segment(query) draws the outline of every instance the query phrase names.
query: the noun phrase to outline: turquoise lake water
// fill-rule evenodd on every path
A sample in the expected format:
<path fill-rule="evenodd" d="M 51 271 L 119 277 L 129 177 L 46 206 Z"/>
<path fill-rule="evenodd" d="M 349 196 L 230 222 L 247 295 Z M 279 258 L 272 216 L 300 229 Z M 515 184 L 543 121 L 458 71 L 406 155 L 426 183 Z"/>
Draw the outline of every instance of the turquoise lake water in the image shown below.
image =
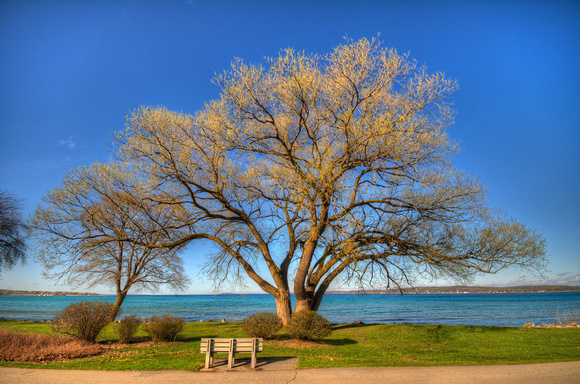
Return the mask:
<path fill-rule="evenodd" d="M 328 294 L 324 297 L 319 312 L 333 323 L 347 323 L 359 320 L 365 323 L 400 323 L 421 324 L 511 326 L 521 326 L 529 321 L 538 324 L 555 322 L 554 315 L 558 312 L 576 311 L 580 309 L 580 292 L 565 293 L 469 294 L 408 294 L 404 295 L 384 294 Z M 276 312 L 274 299 L 270 295 L 262 294 L 229 295 L 128 295 L 123 304 L 121 317 L 134 314 L 143 317 L 168 313 L 182 317 L 185 321 L 219 321 L 223 319 L 230 321 L 241 321 L 244 317 L 257 312 Z M 115 296 L 0 296 L 0 318 L 15 320 L 31 320 L 36 321 L 49 320 L 63 308 L 73 303 L 88 300 L 100 300 L 114 302 Z"/>

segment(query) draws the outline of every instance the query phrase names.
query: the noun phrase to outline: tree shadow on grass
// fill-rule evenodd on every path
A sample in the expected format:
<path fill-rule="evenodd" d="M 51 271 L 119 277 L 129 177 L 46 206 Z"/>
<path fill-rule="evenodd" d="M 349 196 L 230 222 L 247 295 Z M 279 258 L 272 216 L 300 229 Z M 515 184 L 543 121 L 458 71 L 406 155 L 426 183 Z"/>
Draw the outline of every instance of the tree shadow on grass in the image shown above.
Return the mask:
<path fill-rule="evenodd" d="M 508 332 L 508 331 L 516 329 L 517 328 L 511 327 L 491 326 L 466 326 L 470 332 L 476 332 L 480 333 L 489 332 Z"/>
<path fill-rule="evenodd" d="M 201 342 L 201 339 L 204 338 L 219 338 L 223 337 L 216 334 L 209 334 L 207 335 L 202 336 L 204 337 L 198 336 L 182 337 L 181 338 L 179 334 L 177 337 L 177 341 L 190 342 Z"/>
<path fill-rule="evenodd" d="M 349 323 L 345 323 L 347 324 L 343 324 L 333 325 L 333 330 L 339 330 L 357 328 L 363 328 L 376 325 L 378 324 L 365 324 L 363 323 L 359 324 Z"/>
<path fill-rule="evenodd" d="M 451 332 L 450 333 L 449 328 L 441 326 L 442 325 L 435 325 L 431 328 L 427 328 L 427 334 L 436 342 L 440 342 L 443 340 L 449 340 Z"/>
<path fill-rule="evenodd" d="M 345 338 L 341 339 L 337 339 L 319 340 L 318 342 L 321 344 L 332 346 L 340 346 L 356 344 L 358 343 L 356 340 Z"/>
<path fill-rule="evenodd" d="M 356 344 L 359 343 L 355 340 L 347 338 L 337 339 L 313 339 L 315 340 L 297 339 L 292 337 L 286 334 L 282 334 L 271 340 L 274 346 L 278 346 L 294 348 L 326 347 L 329 346 L 340 346 Z"/>
<path fill-rule="evenodd" d="M 436 327 L 436 330 L 443 329 L 453 330 L 453 331 L 458 333 L 461 332 L 479 333 L 492 332 L 506 332 L 512 330 L 517 329 L 517 327 L 492 326 L 485 326 L 463 325 L 432 325 L 432 327 Z"/>
<path fill-rule="evenodd" d="M 487 326 L 469 326 L 465 325 L 457 326 L 452 326 L 432 325 L 425 328 L 426 332 L 434 341 L 439 342 L 445 340 L 449 340 L 461 335 L 461 333 L 466 333 L 507 332 L 514 328 L 507 327 Z"/>

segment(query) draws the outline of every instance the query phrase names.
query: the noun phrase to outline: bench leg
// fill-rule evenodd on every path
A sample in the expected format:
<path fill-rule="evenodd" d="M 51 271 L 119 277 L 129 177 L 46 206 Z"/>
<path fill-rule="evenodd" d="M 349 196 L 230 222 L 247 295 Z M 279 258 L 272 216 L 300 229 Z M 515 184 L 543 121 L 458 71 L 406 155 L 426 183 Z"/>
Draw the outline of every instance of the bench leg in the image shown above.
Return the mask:
<path fill-rule="evenodd" d="M 232 369 L 232 368 L 234 364 L 235 357 L 234 348 L 234 339 L 230 340 L 229 350 L 228 363 L 228 369 Z"/>
<path fill-rule="evenodd" d="M 211 352 L 209 350 L 206 352 L 205 367 L 207 369 L 209 369 L 212 363 L 213 358 L 212 360 Z"/>
<path fill-rule="evenodd" d="M 251 363 L 251 368 L 254 369 L 255 369 L 257 360 L 256 355 L 256 353 L 254 352 L 252 352 Z"/>
<path fill-rule="evenodd" d="M 206 351 L 205 368 L 208 370 L 213 362 L 213 355 L 211 351 L 211 341 L 209 340 L 207 340 L 206 347 Z"/>
<path fill-rule="evenodd" d="M 257 361 L 256 354 L 256 349 L 257 349 L 256 345 L 256 341 L 255 338 L 252 342 L 252 346 L 251 363 L 251 368 L 254 369 L 255 369 L 256 365 L 256 359 Z"/>

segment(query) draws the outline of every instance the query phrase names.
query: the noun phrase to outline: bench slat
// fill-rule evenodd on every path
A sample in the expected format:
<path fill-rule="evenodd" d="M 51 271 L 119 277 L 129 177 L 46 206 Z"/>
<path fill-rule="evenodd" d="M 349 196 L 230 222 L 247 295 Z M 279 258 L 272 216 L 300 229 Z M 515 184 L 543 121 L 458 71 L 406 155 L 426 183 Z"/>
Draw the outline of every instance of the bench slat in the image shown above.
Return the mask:
<path fill-rule="evenodd" d="M 253 347 L 253 339 L 213 339 L 204 338 L 201 342 L 201 352 L 203 353 L 207 351 L 207 341 L 210 340 L 210 347 L 212 351 L 219 352 L 229 352 L 230 346 L 230 340 L 234 340 L 234 347 L 237 352 L 251 352 Z M 261 352 L 263 348 L 263 339 L 257 339 L 258 341 L 256 344 L 256 351 Z M 217 343 L 216 340 L 221 340 Z"/>
<path fill-rule="evenodd" d="M 214 344 L 216 343 L 218 344 L 223 343 L 227 344 L 232 340 L 233 340 L 238 343 L 243 343 L 252 344 L 256 339 L 260 344 L 264 343 L 262 338 L 251 339 L 253 338 L 242 338 L 220 339 L 202 338 L 201 341 L 202 343 L 206 343 L 208 340 Z"/>
<path fill-rule="evenodd" d="M 210 352 L 217 353 L 228 353 L 230 349 L 228 348 L 230 347 L 224 348 L 211 348 L 210 346 Z M 242 349 L 235 347 L 234 346 L 234 351 L 237 353 L 249 353 L 253 352 L 251 347 L 247 349 Z M 199 353 L 206 353 L 207 351 L 206 347 L 202 347 L 202 348 Z M 263 352 L 263 348 L 259 347 L 256 347 L 256 352 Z"/>

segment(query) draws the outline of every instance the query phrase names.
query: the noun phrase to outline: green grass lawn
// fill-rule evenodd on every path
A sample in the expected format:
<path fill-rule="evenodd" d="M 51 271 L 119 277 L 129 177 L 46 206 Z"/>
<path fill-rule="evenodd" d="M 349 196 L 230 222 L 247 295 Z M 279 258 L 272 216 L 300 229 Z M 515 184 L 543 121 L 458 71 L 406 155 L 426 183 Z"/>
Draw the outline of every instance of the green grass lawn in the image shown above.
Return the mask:
<path fill-rule="evenodd" d="M 314 342 L 301 342 L 289 339 L 283 332 L 277 340 L 265 340 L 263 352 L 257 358 L 299 357 L 298 368 L 414 366 L 517 364 L 580 360 L 580 328 L 527 328 L 389 324 L 379 325 L 334 325 L 332 334 L 327 338 Z M 47 363 L 28 363 L 0 362 L 0 366 L 67 369 L 130 370 L 199 370 L 204 365 L 204 355 L 200 354 L 200 338 L 205 337 L 245 337 L 238 323 L 186 323 L 183 330 L 178 336 L 176 343 L 162 343 L 150 345 L 136 345 L 114 350 L 104 355 L 89 358 Z M 52 333 L 48 324 L 16 321 L 0 321 L 0 326 L 21 332 Z M 99 341 L 115 343 L 115 334 L 109 325 L 99 336 Z M 145 334 L 140 331 L 139 336 L 144 338 Z M 250 357 L 240 353 L 241 358 Z M 216 356 L 227 358 L 225 354 Z"/>

